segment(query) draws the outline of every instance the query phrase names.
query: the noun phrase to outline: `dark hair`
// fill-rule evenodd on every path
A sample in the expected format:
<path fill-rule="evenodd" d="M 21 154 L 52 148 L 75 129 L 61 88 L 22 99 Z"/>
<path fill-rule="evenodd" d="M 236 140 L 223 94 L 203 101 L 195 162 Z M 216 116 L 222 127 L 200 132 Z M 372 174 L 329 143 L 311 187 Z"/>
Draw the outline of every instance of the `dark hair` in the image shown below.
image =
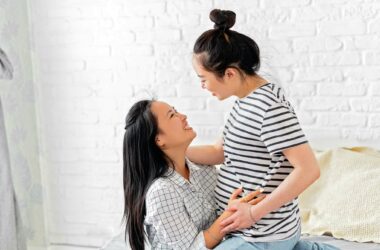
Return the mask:
<path fill-rule="evenodd" d="M 168 160 L 165 154 L 156 144 L 155 139 L 158 132 L 158 127 L 156 118 L 151 111 L 151 104 L 155 101 L 151 100 L 143 100 L 134 104 L 129 111 L 126 118 L 125 132 L 123 146 L 123 176 L 124 198 L 124 218 L 126 222 L 125 240 L 128 232 L 130 245 L 132 249 L 143 250 L 145 239 L 144 220 L 146 213 L 146 209 L 145 200 L 147 191 L 154 180 L 165 175 L 169 168 Z"/>
<path fill-rule="evenodd" d="M 215 9 L 210 12 L 210 18 L 214 23 L 214 29 L 206 31 L 197 39 L 194 45 L 193 52 L 194 54 L 199 55 L 200 62 L 205 69 L 216 74 L 219 78 L 224 75 L 227 68 L 232 67 L 244 72 L 246 75 L 255 75 L 260 67 L 260 53 L 259 48 L 255 41 L 246 35 L 230 30 L 230 29 L 235 23 L 236 15 L 233 11 Z"/>

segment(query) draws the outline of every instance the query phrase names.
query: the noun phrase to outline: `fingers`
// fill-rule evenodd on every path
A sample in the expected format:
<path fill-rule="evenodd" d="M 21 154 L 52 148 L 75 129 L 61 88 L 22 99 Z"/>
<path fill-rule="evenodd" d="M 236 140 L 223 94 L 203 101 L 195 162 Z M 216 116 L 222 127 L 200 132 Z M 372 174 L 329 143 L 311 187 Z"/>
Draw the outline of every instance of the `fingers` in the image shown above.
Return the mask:
<path fill-rule="evenodd" d="M 221 230 L 221 233 L 225 234 L 229 232 L 234 231 L 237 229 L 237 225 L 234 223 L 231 224 L 227 226 Z"/>
<path fill-rule="evenodd" d="M 262 192 L 258 191 L 260 190 L 255 190 L 257 191 L 254 191 L 250 193 L 241 199 L 242 202 L 249 202 Z"/>
<path fill-rule="evenodd" d="M 248 203 L 252 201 L 253 200 L 255 200 L 253 199 L 264 191 L 261 187 L 260 189 L 253 191 L 247 195 L 245 197 L 241 198 L 241 202 L 248 202 Z"/>
<path fill-rule="evenodd" d="M 225 219 L 220 222 L 220 226 L 225 227 L 230 224 L 234 222 L 236 216 L 232 215 L 230 216 L 229 217 Z"/>
<path fill-rule="evenodd" d="M 231 194 L 230 199 L 237 199 L 237 197 L 238 197 L 241 192 L 242 194 L 243 189 L 244 188 L 240 187 L 237 189 Z"/>
<path fill-rule="evenodd" d="M 266 196 L 267 195 L 263 195 L 259 197 L 248 202 L 249 204 L 254 205 L 255 205 L 262 201 Z"/>

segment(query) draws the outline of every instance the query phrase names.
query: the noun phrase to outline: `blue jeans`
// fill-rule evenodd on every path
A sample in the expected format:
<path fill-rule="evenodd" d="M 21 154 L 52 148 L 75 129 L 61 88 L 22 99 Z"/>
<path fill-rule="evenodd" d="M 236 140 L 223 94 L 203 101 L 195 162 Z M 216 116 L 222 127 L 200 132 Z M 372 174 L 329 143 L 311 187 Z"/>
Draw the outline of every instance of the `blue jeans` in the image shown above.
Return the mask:
<path fill-rule="evenodd" d="M 338 250 L 338 248 L 327 244 L 312 242 L 304 240 L 300 240 L 300 229 L 295 235 L 288 239 L 270 242 L 250 242 L 246 241 L 242 238 L 237 236 L 233 236 L 223 241 L 214 249 L 219 250 L 231 250 L 235 249 L 242 250 L 298 250 Z"/>
<path fill-rule="evenodd" d="M 338 250 L 340 249 L 336 247 L 325 243 L 321 243 L 304 240 L 299 240 L 295 246 L 293 250 Z"/>

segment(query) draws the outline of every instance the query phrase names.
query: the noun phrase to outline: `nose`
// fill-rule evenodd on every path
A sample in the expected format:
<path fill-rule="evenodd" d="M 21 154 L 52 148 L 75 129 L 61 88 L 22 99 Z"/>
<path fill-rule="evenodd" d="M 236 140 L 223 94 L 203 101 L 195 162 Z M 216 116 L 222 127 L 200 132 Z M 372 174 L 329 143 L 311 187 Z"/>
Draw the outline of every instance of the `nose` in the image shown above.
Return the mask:
<path fill-rule="evenodd" d="M 185 114 L 179 113 L 180 117 L 182 120 L 186 120 L 187 118 L 187 116 Z"/>

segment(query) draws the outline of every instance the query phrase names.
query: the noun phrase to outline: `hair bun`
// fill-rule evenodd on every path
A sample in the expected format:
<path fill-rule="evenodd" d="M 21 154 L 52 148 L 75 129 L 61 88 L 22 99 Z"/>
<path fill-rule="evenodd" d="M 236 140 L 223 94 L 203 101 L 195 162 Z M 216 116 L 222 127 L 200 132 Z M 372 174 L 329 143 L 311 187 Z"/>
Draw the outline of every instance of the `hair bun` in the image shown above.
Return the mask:
<path fill-rule="evenodd" d="M 211 21 L 214 22 L 214 29 L 218 29 L 227 30 L 231 28 L 235 23 L 236 18 L 236 14 L 232 11 L 228 10 L 225 10 L 215 9 L 211 11 L 209 16 Z"/>

